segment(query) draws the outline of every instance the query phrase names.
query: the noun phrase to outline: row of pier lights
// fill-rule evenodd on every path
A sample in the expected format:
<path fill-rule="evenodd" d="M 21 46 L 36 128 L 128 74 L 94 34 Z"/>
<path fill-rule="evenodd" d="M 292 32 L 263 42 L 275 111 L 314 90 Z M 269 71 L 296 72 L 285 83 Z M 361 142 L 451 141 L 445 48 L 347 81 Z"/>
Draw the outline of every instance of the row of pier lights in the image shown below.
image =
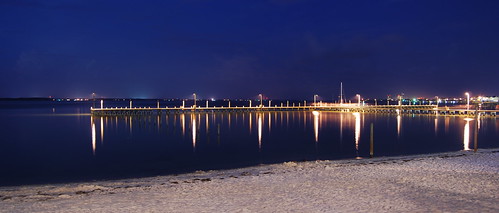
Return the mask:
<path fill-rule="evenodd" d="M 466 109 L 470 111 L 470 94 L 471 93 L 467 92 L 463 94 L 465 94 L 467 98 L 467 102 Z M 197 97 L 196 93 L 193 93 L 193 99 L 194 103 L 192 107 L 192 108 L 196 108 L 197 107 L 196 103 L 197 99 Z M 264 107 L 263 102 L 263 95 L 259 93 L 260 102 L 260 104 L 261 105 L 257 106 L 261 108 Z M 313 97 L 313 102 L 314 106 L 317 106 L 317 98 L 320 96 L 316 94 Z M 357 100 L 358 98 L 358 102 L 357 106 L 362 106 L 361 102 L 361 98 L 360 94 L 356 94 Z M 402 105 L 402 96 L 398 95 L 398 105 Z M 100 108 L 103 109 L 104 104 L 102 99 L 100 102 Z M 437 95 L 437 102 L 436 100 L 437 107 L 441 101 Z M 252 107 L 252 100 L 249 100 L 249 107 Z M 183 101 L 181 108 L 185 108 L 185 101 Z M 129 107 L 130 108 L 132 108 L 132 100 L 130 100 Z M 206 100 L 206 108 L 208 108 L 209 107 L 208 100 Z M 340 100 L 340 105 L 344 104 L 343 103 L 343 99 Z M 159 101 L 157 103 L 157 108 L 160 108 Z M 378 100 L 374 99 L 375 103 L 375 105 L 377 105 L 377 101 Z M 230 100 L 228 104 L 228 107 L 231 107 Z M 287 105 L 285 106 L 289 107 L 289 101 L 287 101 Z M 271 101 L 269 101 L 269 107 L 271 107 Z M 306 106 L 306 101 L 304 101 L 304 105 L 302 106 Z M 388 99 L 387 105 L 389 105 L 389 101 Z M 282 108 L 282 104 L 281 102 L 281 106 Z M 430 103 L 431 105 L 431 100 Z M 294 108 L 294 103 L 293 106 Z"/>
<path fill-rule="evenodd" d="M 193 99 L 194 103 L 192 107 L 192 108 L 196 108 L 197 107 L 196 103 L 197 101 L 197 97 L 196 93 L 193 93 Z M 260 101 L 260 105 L 257 107 L 264 107 L 263 102 L 263 95 L 261 94 L 259 94 Z M 314 106 L 318 105 L 317 104 L 317 100 L 318 94 L 314 95 Z M 361 106 L 361 99 L 359 94 L 357 94 L 358 100 L 358 106 Z M 100 108 L 103 109 L 103 100 L 101 100 L 100 103 Z M 132 108 L 132 100 L 130 100 L 129 104 L 129 108 Z M 249 107 L 252 107 L 252 102 L 253 101 L 249 100 Z M 206 108 L 208 108 L 209 107 L 208 100 L 206 100 Z M 183 101 L 182 108 L 185 108 L 185 101 Z M 157 108 L 160 108 L 159 104 L 159 100 L 157 103 Z M 269 101 L 269 107 L 271 107 L 271 101 Z M 289 107 L 289 101 L 287 101 L 287 107 Z M 306 101 L 304 101 L 304 105 L 302 106 L 306 106 Z M 230 101 L 229 102 L 229 106 L 227 107 L 231 107 Z"/>

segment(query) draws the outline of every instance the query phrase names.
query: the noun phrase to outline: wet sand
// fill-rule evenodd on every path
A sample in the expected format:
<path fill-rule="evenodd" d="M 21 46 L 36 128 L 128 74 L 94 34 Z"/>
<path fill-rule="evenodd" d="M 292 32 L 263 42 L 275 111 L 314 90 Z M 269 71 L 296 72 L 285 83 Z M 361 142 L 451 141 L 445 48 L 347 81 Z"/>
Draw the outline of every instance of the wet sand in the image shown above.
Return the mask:
<path fill-rule="evenodd" d="M 6 187 L 0 187 L 0 212 L 430 212 L 499 212 L 499 149 L 486 149 L 475 153 L 467 151 L 411 156 L 393 157 L 383 157 L 370 159 L 303 162 L 288 162 L 280 164 L 266 165 L 231 170 L 203 171 L 188 174 L 132 179 L 78 183 Z"/>

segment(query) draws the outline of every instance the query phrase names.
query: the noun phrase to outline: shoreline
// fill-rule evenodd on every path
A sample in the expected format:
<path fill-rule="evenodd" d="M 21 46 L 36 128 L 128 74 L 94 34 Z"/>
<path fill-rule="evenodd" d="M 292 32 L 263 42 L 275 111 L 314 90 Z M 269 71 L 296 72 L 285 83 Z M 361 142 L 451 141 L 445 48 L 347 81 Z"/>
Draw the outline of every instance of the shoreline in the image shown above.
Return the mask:
<path fill-rule="evenodd" d="M 150 175 L 142 176 L 140 175 L 121 178 L 108 178 L 110 179 L 103 178 L 99 179 L 75 180 L 50 182 L 29 183 L 8 185 L 0 185 L 0 192 L 7 188 L 33 187 L 48 186 L 58 186 L 77 185 L 95 183 L 122 182 L 120 181 L 139 180 L 160 177 L 168 178 L 169 177 L 176 177 L 189 176 L 197 174 L 214 173 L 225 173 L 233 171 L 249 169 L 256 169 L 271 166 L 279 165 L 285 163 L 294 163 L 327 162 L 342 164 L 357 164 L 361 165 L 370 164 L 381 161 L 402 160 L 431 157 L 445 156 L 456 157 L 473 154 L 473 150 L 461 150 L 459 151 L 453 151 L 422 154 L 401 155 L 391 156 L 382 156 L 370 158 L 365 156 L 354 158 L 344 158 L 328 160 L 294 160 L 276 163 L 266 163 L 230 168 L 199 170 L 167 174 Z M 499 148 L 491 148 L 487 149 L 479 149 L 477 153 L 490 152 L 499 152 Z M 1 193 L 0 195 L 0 202 L 1 200 Z"/>
<path fill-rule="evenodd" d="M 82 212 L 95 211 L 116 212 L 123 208 L 127 208 L 133 211 L 161 211 L 165 210 L 177 212 L 210 211 L 247 211 L 251 212 L 286 211 L 358 211 L 363 212 L 375 209 L 375 211 L 461 210 L 466 207 L 486 211 L 499 211 L 499 148 L 493 149 L 482 149 L 475 153 L 471 151 L 462 151 L 404 156 L 382 157 L 359 159 L 288 162 L 277 164 L 261 165 L 235 169 L 202 171 L 191 173 L 139 178 L 71 183 L 0 187 L 0 212 L 25 211 L 33 212 L 60 211 Z M 430 196 L 427 201 L 434 204 L 425 206 L 414 204 L 414 199 L 423 199 L 429 192 L 436 193 L 439 199 L 445 198 L 453 204 L 432 201 Z M 352 204 L 359 202 L 372 204 L 369 208 Z M 335 203 L 324 197 L 333 197 L 344 201 Z M 484 199 L 475 200 L 468 194 L 478 195 Z M 456 199 L 462 201 L 466 206 L 455 204 Z M 139 196 L 140 205 L 135 204 L 135 196 Z M 148 202 L 157 202 L 158 205 L 148 206 Z M 308 200 L 313 204 L 301 203 L 303 199 Z M 463 191 L 458 188 L 459 184 L 467 190 Z M 472 202 L 475 206 L 465 207 Z M 388 195 L 392 190 L 398 193 Z M 363 198 L 355 197 L 356 192 L 361 192 L 357 195 Z M 287 205 L 281 205 L 284 199 Z M 399 202 L 407 204 L 399 206 Z M 174 196 L 178 193 L 183 196 Z M 319 204 L 314 202 L 320 200 Z"/>

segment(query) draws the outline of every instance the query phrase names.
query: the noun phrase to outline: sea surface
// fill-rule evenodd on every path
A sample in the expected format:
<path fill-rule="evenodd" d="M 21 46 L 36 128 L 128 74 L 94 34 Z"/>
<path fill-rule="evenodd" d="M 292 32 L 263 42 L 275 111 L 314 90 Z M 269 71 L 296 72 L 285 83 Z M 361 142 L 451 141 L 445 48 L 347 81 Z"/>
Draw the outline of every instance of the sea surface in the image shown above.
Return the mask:
<path fill-rule="evenodd" d="M 475 130 L 478 135 L 478 148 L 499 148 L 499 119 L 492 117 L 483 117 L 478 120 L 478 125 L 475 129 L 476 119 L 454 116 L 439 116 L 431 115 L 319 112 L 305 111 L 297 112 L 193 113 L 140 116 L 91 116 L 89 107 L 100 107 L 97 101 L 80 102 L 62 100 L 58 101 L 0 101 L 0 185 L 16 185 L 71 182 L 175 174 L 200 170 L 223 169 L 290 161 L 302 161 L 340 159 L 370 158 L 371 125 L 374 157 L 457 151 L 469 151 L 473 150 Z M 133 100 L 135 107 L 156 107 L 157 101 Z M 105 101 L 106 107 L 115 106 L 125 107 L 130 104 L 128 100 Z M 182 105 L 181 101 L 160 100 L 161 107 L 177 107 Z M 227 101 L 209 102 L 210 106 L 228 105 Z M 232 106 L 248 104 L 244 101 L 232 101 Z M 271 103 L 280 105 L 279 100 Z"/>

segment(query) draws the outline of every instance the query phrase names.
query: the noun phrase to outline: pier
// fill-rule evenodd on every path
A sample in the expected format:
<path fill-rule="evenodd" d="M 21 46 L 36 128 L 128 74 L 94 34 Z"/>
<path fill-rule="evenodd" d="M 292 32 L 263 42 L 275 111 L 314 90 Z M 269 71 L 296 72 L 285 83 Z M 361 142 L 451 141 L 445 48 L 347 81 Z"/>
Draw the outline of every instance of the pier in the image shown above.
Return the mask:
<path fill-rule="evenodd" d="M 277 106 L 278 105 L 270 106 L 232 106 L 226 107 L 222 106 L 202 107 L 197 106 L 185 107 L 157 107 L 153 108 L 149 107 L 111 107 L 91 108 L 91 115 L 108 116 L 133 115 L 180 114 L 183 113 L 204 113 L 227 112 L 232 112 L 287 111 L 315 111 L 338 112 L 351 112 L 374 113 L 399 114 L 424 114 L 447 115 L 476 116 L 474 115 L 478 113 L 482 116 L 497 116 L 499 110 L 474 110 L 460 109 L 445 107 L 439 107 L 436 105 L 370 105 L 346 104 L 319 104 L 321 105 Z"/>

